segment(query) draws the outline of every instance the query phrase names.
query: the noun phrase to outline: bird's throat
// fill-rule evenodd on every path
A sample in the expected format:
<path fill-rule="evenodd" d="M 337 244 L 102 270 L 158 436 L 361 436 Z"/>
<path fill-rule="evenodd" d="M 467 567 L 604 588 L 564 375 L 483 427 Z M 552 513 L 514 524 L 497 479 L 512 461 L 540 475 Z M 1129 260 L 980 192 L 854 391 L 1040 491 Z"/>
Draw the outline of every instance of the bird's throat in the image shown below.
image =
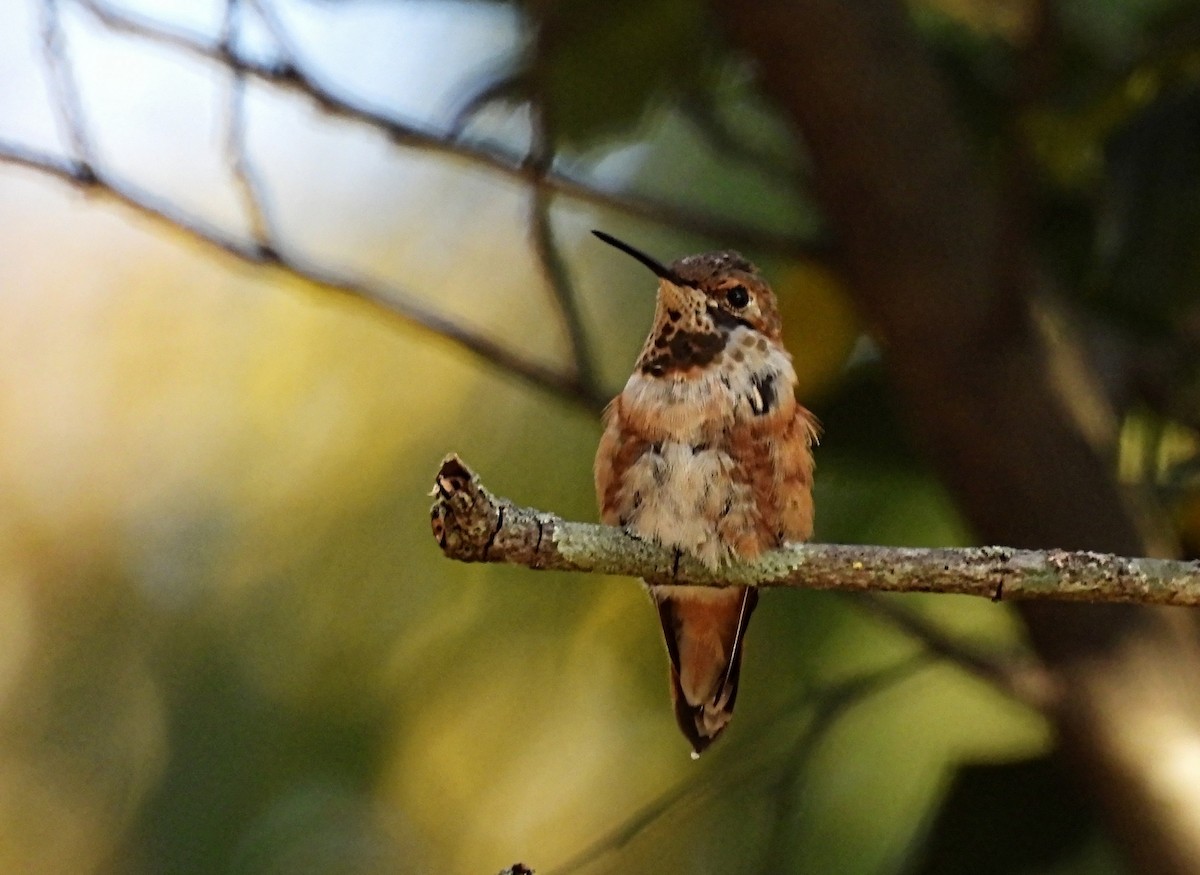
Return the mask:
<path fill-rule="evenodd" d="M 661 328 L 648 342 L 638 362 L 639 369 L 647 376 L 660 377 L 705 367 L 718 362 L 729 341 L 729 333 L 718 329 L 710 331 L 695 331 L 679 330 L 669 323 Z"/>

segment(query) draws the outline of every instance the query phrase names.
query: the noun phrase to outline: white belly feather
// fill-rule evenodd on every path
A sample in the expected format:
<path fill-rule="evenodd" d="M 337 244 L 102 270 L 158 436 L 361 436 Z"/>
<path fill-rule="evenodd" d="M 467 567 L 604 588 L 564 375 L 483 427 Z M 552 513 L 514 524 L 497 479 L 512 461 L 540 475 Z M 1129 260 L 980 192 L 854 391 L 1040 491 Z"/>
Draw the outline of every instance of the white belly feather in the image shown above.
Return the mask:
<path fill-rule="evenodd" d="M 708 366 L 700 375 L 653 377 L 634 372 L 621 395 L 623 408 L 636 416 L 640 411 L 652 411 L 659 440 L 624 472 L 620 515 L 626 528 L 639 536 L 691 554 L 712 567 L 730 558 L 731 548 L 720 540 L 717 523 L 735 506 L 744 506 L 752 500 L 749 484 L 738 483 L 732 475 L 735 464 L 722 440 L 730 424 L 751 419 L 765 406 L 761 386 L 773 386 L 777 406 L 794 406 L 793 389 L 796 379 L 788 354 L 745 328 L 735 329 L 720 361 Z"/>

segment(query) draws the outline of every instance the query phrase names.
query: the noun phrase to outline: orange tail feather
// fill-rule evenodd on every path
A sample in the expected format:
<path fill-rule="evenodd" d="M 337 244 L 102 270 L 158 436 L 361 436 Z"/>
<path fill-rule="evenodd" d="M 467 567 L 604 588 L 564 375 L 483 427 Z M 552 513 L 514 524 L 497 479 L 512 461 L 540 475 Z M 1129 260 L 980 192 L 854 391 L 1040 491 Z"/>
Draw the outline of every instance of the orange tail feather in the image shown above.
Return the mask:
<path fill-rule="evenodd" d="M 737 695 L 745 631 L 759 596 L 754 588 L 709 588 L 668 586 L 651 588 L 657 605 L 671 664 L 672 699 L 678 724 L 697 756 L 716 739 L 731 719 Z"/>

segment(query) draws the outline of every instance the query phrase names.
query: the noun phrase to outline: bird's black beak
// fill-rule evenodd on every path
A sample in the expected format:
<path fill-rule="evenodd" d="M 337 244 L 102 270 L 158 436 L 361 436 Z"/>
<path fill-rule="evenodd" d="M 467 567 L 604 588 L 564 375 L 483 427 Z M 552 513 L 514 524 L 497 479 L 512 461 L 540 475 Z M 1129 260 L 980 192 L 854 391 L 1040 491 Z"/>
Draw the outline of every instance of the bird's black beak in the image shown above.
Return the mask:
<path fill-rule="evenodd" d="M 685 285 L 678 276 L 660 262 L 650 256 L 628 244 L 604 232 L 597 230 L 591 232 L 601 240 L 631 256 L 647 267 L 659 277 L 677 285 Z"/>

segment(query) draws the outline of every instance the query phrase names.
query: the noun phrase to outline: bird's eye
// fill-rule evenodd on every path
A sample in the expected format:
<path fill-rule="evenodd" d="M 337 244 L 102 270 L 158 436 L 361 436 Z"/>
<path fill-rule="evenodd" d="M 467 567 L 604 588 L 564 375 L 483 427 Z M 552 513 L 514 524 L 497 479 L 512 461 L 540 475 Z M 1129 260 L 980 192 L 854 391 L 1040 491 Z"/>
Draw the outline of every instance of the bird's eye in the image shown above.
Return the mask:
<path fill-rule="evenodd" d="M 727 301 L 734 309 L 743 309 L 749 302 L 750 298 L 748 290 L 743 285 L 738 285 L 729 289 L 726 294 Z"/>

